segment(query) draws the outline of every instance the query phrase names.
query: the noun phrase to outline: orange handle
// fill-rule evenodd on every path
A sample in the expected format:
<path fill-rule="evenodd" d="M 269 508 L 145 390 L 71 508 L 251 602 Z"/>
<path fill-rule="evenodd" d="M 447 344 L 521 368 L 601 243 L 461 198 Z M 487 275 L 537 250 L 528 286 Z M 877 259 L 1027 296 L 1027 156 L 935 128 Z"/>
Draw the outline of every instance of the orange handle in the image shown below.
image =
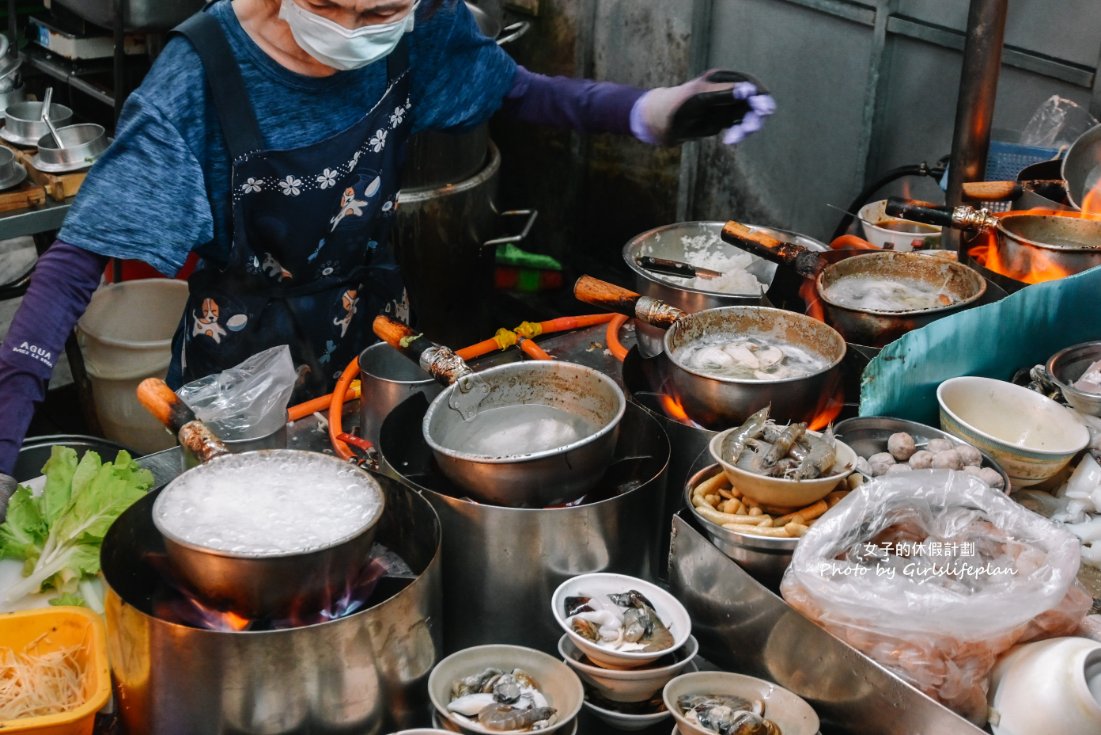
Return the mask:
<path fill-rule="evenodd" d="M 197 419 L 193 412 L 161 378 L 147 378 L 140 383 L 136 390 L 138 399 L 142 406 L 148 411 L 161 423 L 175 434 L 187 423 Z"/>
<path fill-rule="evenodd" d="M 631 316 L 635 313 L 636 306 L 642 295 L 608 282 L 597 279 L 587 275 L 583 275 L 576 281 L 573 289 L 575 297 L 580 301 Z"/>

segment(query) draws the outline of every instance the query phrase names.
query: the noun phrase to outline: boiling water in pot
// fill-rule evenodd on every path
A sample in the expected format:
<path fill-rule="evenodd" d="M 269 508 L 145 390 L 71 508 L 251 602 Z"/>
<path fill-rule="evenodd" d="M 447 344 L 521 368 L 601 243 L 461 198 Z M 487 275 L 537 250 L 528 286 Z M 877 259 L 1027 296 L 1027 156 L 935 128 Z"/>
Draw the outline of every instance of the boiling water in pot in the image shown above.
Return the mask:
<path fill-rule="evenodd" d="M 442 445 L 455 451 L 473 455 L 496 457 L 516 456 L 557 449 L 589 437 L 600 428 L 581 416 L 554 407 L 537 404 L 519 404 L 481 409 L 471 421 L 454 422 L 445 432 L 440 441 Z"/>
<path fill-rule="evenodd" d="M 959 300 L 944 289 L 944 284 L 938 285 L 919 280 L 860 277 L 848 277 L 839 280 L 825 289 L 825 296 L 835 304 L 854 309 L 885 312 L 910 312 L 943 307 Z"/>
<path fill-rule="evenodd" d="M 762 335 L 735 337 L 731 335 L 716 334 L 705 336 L 677 348 L 674 354 L 675 360 L 685 367 L 713 377 L 741 380 L 783 380 L 811 375 L 825 369 L 829 364 L 826 359 L 790 342 Z"/>

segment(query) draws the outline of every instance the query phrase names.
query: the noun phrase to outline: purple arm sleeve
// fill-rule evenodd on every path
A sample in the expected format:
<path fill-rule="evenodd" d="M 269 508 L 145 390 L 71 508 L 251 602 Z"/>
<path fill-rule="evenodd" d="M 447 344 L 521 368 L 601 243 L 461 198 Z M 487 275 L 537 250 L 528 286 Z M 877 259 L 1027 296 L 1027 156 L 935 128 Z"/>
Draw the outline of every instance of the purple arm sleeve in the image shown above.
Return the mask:
<path fill-rule="evenodd" d="M 515 74 L 512 88 L 506 97 L 501 109 L 519 121 L 565 128 L 586 132 L 631 133 L 630 120 L 631 109 L 646 90 L 619 84 L 561 77 L 550 77 L 533 73 L 519 65 Z"/>
<path fill-rule="evenodd" d="M 0 472 L 10 474 L 37 403 L 44 397 L 47 383 L 68 336 L 89 302 L 107 262 L 107 258 L 57 240 L 38 260 L 28 289 L 0 349 Z"/>

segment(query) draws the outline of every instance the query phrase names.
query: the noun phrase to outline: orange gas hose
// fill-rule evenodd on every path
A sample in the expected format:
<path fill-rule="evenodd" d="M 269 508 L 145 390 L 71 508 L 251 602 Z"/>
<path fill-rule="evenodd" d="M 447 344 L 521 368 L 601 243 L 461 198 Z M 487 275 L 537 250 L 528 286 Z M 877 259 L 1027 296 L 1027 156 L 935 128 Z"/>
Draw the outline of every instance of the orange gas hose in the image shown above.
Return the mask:
<path fill-rule="evenodd" d="M 880 249 L 866 240 L 854 235 L 846 234 L 835 238 L 830 244 L 830 249 L 844 249 L 849 248 L 875 251 Z"/>
<path fill-rule="evenodd" d="M 532 340 L 523 338 L 519 340 L 519 347 L 525 354 L 534 359 L 539 360 L 549 360 L 553 359 L 550 354 Z"/>
<path fill-rule="evenodd" d="M 561 317 L 541 322 L 524 322 L 513 330 L 522 337 L 532 338 L 544 334 L 553 333 L 592 326 L 609 322 L 617 315 L 613 313 Z"/>
<path fill-rule="evenodd" d="M 354 460 L 354 455 L 346 443 L 338 438 L 342 431 L 341 427 L 344 398 L 352 381 L 359 375 L 358 355 L 350 361 L 338 380 L 331 397 L 329 406 L 328 425 L 328 435 L 334 452 L 341 458 L 347 460 Z"/>
<path fill-rule="evenodd" d="M 619 331 L 628 320 L 626 315 L 618 314 L 614 314 L 608 323 L 606 331 L 606 341 L 608 348 L 616 359 L 622 362 L 625 358 L 628 351 L 623 345 L 619 338 Z"/>
<path fill-rule="evenodd" d="M 331 393 L 297 404 L 288 408 L 288 421 L 298 421 L 319 411 L 323 411 L 327 409 L 331 403 L 332 393 Z M 344 398 L 344 402 L 359 398 L 360 394 L 360 384 L 354 380 Z"/>

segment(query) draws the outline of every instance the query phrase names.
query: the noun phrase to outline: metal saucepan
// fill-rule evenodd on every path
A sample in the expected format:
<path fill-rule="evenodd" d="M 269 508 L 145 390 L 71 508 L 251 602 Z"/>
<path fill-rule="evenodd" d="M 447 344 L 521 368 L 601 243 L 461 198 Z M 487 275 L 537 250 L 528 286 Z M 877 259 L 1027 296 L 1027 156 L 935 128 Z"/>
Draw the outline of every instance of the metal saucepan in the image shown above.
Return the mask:
<path fill-rule="evenodd" d="M 668 377 L 672 388 L 689 418 L 707 428 L 720 429 L 739 424 L 756 411 L 771 404 L 770 415 L 778 421 L 808 421 L 816 416 L 835 394 L 840 384 L 840 366 L 847 350 L 844 338 L 827 324 L 798 313 L 758 306 L 719 307 L 688 314 L 659 300 L 583 275 L 574 286 L 574 294 L 580 301 L 632 316 L 666 330 L 663 342 Z M 688 367 L 677 357 L 679 349 L 702 339 L 729 336 L 731 343 L 750 335 L 766 336 L 778 342 L 797 346 L 823 359 L 827 366 L 809 375 L 784 379 L 743 379 L 720 377 Z"/>
<path fill-rule="evenodd" d="M 722 254 L 726 251 L 735 256 L 719 238 L 724 222 L 716 221 L 690 221 L 666 225 L 640 233 L 625 244 L 622 250 L 622 257 L 634 276 L 633 286 L 640 294 L 657 299 L 690 313 L 721 306 L 744 305 L 765 305 L 763 294 L 771 285 L 776 272 L 776 264 L 754 256 L 744 269 L 752 279 L 727 278 L 721 281 L 712 279 L 705 283 L 684 278 L 669 278 L 648 268 L 639 258 L 648 257 L 685 262 L 694 257 L 700 266 L 705 256 Z M 640 352 L 649 358 L 662 352 L 663 330 L 636 319 L 636 330 Z M 778 239 L 798 243 L 810 249 L 826 250 L 824 245 L 804 236 L 781 230 L 753 227 Z M 744 280 L 747 290 L 734 290 L 734 285 L 741 285 Z"/>
<path fill-rule="evenodd" d="M 255 618 L 281 619 L 330 599 L 334 590 L 343 590 L 361 574 L 374 540 L 375 528 L 384 511 L 385 499 L 378 481 L 366 471 L 326 454 L 285 449 L 263 450 L 231 455 L 227 449 L 162 380 L 149 378 L 138 386 L 138 397 L 142 404 L 180 438 L 180 443 L 203 462 L 182 474 L 163 489 L 154 507 L 154 522 L 163 537 L 168 560 L 184 586 L 189 587 L 206 605 Z M 238 474 L 243 466 L 276 472 L 301 474 L 302 493 L 307 493 L 320 462 L 329 465 L 325 469 L 346 475 L 349 486 L 355 486 L 372 510 L 353 531 L 330 543 L 303 551 L 280 553 L 237 553 L 184 540 L 165 527 L 158 509 L 183 484 L 217 479 L 220 473 Z M 264 511 L 260 507 L 248 509 L 250 514 Z"/>
<path fill-rule="evenodd" d="M 888 204 L 888 212 L 902 218 L 970 230 L 993 230 L 993 241 L 1001 262 L 1013 264 L 1013 270 L 1022 273 L 1043 272 L 1055 267 L 1064 275 L 1074 274 L 1101 264 L 1101 219 L 1078 214 L 1049 211 L 1012 211 L 997 215 L 965 206 L 956 207 L 950 211 L 925 206 L 920 202 L 902 199 L 891 199 Z"/>
<path fill-rule="evenodd" d="M 909 331 L 975 304 L 986 292 L 986 281 L 975 271 L 960 263 L 920 253 L 889 251 L 834 251 L 830 253 L 807 253 L 797 246 L 777 241 L 730 221 L 723 230 L 724 239 L 753 252 L 789 265 L 805 277 L 814 279 L 816 295 L 823 307 L 826 321 L 841 333 L 849 343 L 873 347 L 882 347 Z M 909 284 L 941 294 L 945 303 L 932 304 L 923 308 L 887 308 L 880 305 L 862 306 L 845 292 L 845 284 L 855 285 L 857 279 L 884 283 Z"/>
<path fill-rule="evenodd" d="M 610 378 L 589 367 L 562 361 L 529 361 L 500 365 L 476 373 L 448 348 L 434 344 L 402 323 L 379 315 L 373 326 L 376 335 L 420 365 L 425 371 L 448 386 L 433 399 L 422 421 L 422 432 L 442 473 L 478 500 L 508 507 L 542 507 L 577 500 L 600 481 L 613 458 L 626 402 L 622 389 Z"/>
<path fill-rule="evenodd" d="M 1091 206 L 1094 210 L 1101 209 L 1101 125 L 1097 125 L 1079 136 L 1068 150 L 1063 162 L 1061 172 L 1066 185 L 1067 198 L 1072 206 L 1081 211 L 1088 195 L 1096 190 L 1099 201 L 1093 202 Z"/>
<path fill-rule="evenodd" d="M 42 118 L 43 103 L 35 101 L 22 101 L 8 106 L 5 110 L 5 124 L 3 130 L 3 138 L 9 142 L 27 146 L 36 146 L 41 138 L 49 135 L 49 130 Z M 73 112 L 69 107 L 52 102 L 49 109 L 50 121 L 58 128 L 68 125 L 72 121 Z"/>

